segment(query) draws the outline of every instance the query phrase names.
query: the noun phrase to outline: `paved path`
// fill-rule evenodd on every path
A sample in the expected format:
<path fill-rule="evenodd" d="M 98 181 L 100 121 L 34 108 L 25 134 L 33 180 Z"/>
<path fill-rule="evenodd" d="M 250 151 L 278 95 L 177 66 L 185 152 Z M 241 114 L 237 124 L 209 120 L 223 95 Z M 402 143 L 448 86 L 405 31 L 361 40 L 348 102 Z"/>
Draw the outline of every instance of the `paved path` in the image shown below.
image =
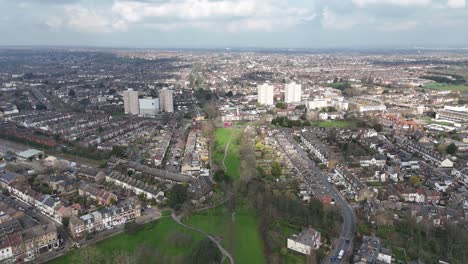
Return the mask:
<path fill-rule="evenodd" d="M 234 259 L 232 255 L 221 245 L 221 241 L 199 229 L 182 223 L 180 219 L 181 219 L 182 215 L 177 216 L 173 210 L 171 210 L 171 217 L 180 225 L 188 229 L 190 229 L 199 233 L 200 233 L 208 238 L 217 245 L 217 246 L 222 253 L 223 255 L 223 261 L 226 256 L 229 260 L 231 264 L 235 264 Z"/>
<path fill-rule="evenodd" d="M 227 168 L 225 162 L 227 155 L 228 150 L 232 139 L 233 133 L 231 133 L 230 137 L 227 143 L 224 151 L 224 155 L 222 163 L 224 168 L 225 172 L 227 172 Z"/>

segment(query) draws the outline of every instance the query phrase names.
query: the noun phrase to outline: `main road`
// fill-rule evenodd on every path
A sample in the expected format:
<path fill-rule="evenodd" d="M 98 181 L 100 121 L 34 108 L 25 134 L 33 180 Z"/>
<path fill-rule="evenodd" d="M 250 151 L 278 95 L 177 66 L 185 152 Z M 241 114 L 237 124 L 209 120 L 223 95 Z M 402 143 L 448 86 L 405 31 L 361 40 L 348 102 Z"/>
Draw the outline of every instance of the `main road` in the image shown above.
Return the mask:
<path fill-rule="evenodd" d="M 280 131 L 286 136 L 288 140 L 294 147 L 302 158 L 308 162 L 308 168 L 313 176 L 319 177 L 322 184 L 334 199 L 337 206 L 342 210 L 343 222 L 339 237 L 335 241 L 333 244 L 333 248 L 328 255 L 322 262 L 322 264 L 335 263 L 344 263 L 344 259 L 351 254 L 353 250 L 353 246 L 352 246 L 354 239 L 356 223 L 356 216 L 353 208 L 337 189 L 337 188 L 328 181 L 328 177 L 317 167 L 315 163 L 304 149 L 292 136 L 290 130 L 285 129 Z M 340 260 L 336 257 L 342 249 L 344 252 L 344 258 Z M 306 183 L 309 179 L 305 179 Z"/>

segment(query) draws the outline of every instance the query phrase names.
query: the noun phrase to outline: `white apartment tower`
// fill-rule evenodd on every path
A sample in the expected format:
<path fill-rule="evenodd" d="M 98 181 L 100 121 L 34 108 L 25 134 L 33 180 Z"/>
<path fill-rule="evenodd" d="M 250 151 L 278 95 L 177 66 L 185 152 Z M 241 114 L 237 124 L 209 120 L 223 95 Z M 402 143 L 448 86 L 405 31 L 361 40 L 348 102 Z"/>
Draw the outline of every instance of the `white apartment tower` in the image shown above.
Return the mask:
<path fill-rule="evenodd" d="M 174 112 L 173 103 L 173 91 L 171 90 L 164 89 L 159 91 L 159 100 L 160 110 L 166 112 Z"/>
<path fill-rule="evenodd" d="M 294 82 L 290 83 L 285 85 L 285 103 L 297 103 L 301 102 L 302 91 L 302 87 L 301 84 L 298 84 Z"/>
<path fill-rule="evenodd" d="M 270 106 L 274 104 L 274 87 L 270 85 L 265 83 L 266 84 L 260 85 L 257 88 L 258 92 L 258 96 L 257 101 L 259 103 L 257 104 Z"/>
<path fill-rule="evenodd" d="M 123 92 L 124 110 L 126 114 L 133 114 L 138 115 L 139 113 L 139 106 L 138 91 L 128 90 Z"/>

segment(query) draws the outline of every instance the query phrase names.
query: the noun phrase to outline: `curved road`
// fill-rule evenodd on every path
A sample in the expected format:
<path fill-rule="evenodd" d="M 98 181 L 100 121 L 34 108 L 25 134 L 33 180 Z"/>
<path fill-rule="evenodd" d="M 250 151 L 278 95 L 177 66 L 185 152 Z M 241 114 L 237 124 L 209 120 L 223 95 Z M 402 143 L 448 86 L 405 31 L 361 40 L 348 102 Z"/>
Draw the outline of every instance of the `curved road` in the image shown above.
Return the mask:
<path fill-rule="evenodd" d="M 216 239 L 212 236 L 199 229 L 196 228 L 185 224 L 181 222 L 180 217 L 181 219 L 182 215 L 177 216 L 173 210 L 171 210 L 171 217 L 180 225 L 184 227 L 200 233 L 208 238 L 217 245 L 217 246 L 222 253 L 223 255 L 223 260 L 226 256 L 228 258 L 231 264 L 235 264 L 234 259 L 232 255 L 222 246 L 220 241 Z"/>
<path fill-rule="evenodd" d="M 322 264 L 337 263 L 345 263 L 344 260 L 353 250 L 352 244 L 355 236 L 356 216 L 353 208 L 336 188 L 336 187 L 329 182 L 327 176 L 323 174 L 321 170 L 317 167 L 315 163 L 298 143 L 291 135 L 291 131 L 280 130 L 288 139 L 288 140 L 303 158 L 307 160 L 308 164 L 308 168 L 314 175 L 319 176 L 330 194 L 335 198 L 336 205 L 342 210 L 343 220 L 342 229 L 341 227 L 340 235 L 335 242 L 332 249 L 324 260 L 322 260 Z M 345 253 L 343 259 L 340 260 L 336 259 L 335 262 L 331 262 L 332 257 L 337 256 L 342 249 Z"/>

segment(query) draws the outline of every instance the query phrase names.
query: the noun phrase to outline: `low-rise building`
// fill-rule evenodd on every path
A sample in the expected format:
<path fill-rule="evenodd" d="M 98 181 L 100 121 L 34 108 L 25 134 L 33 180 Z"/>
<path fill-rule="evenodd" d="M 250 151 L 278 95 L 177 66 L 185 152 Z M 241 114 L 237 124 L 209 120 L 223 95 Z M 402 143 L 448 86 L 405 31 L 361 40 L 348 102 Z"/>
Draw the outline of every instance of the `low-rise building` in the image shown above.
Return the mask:
<path fill-rule="evenodd" d="M 321 233 L 312 228 L 307 228 L 297 235 L 293 235 L 287 239 L 287 245 L 288 249 L 290 249 L 305 255 L 311 255 L 312 251 L 320 248 L 321 242 Z"/>

